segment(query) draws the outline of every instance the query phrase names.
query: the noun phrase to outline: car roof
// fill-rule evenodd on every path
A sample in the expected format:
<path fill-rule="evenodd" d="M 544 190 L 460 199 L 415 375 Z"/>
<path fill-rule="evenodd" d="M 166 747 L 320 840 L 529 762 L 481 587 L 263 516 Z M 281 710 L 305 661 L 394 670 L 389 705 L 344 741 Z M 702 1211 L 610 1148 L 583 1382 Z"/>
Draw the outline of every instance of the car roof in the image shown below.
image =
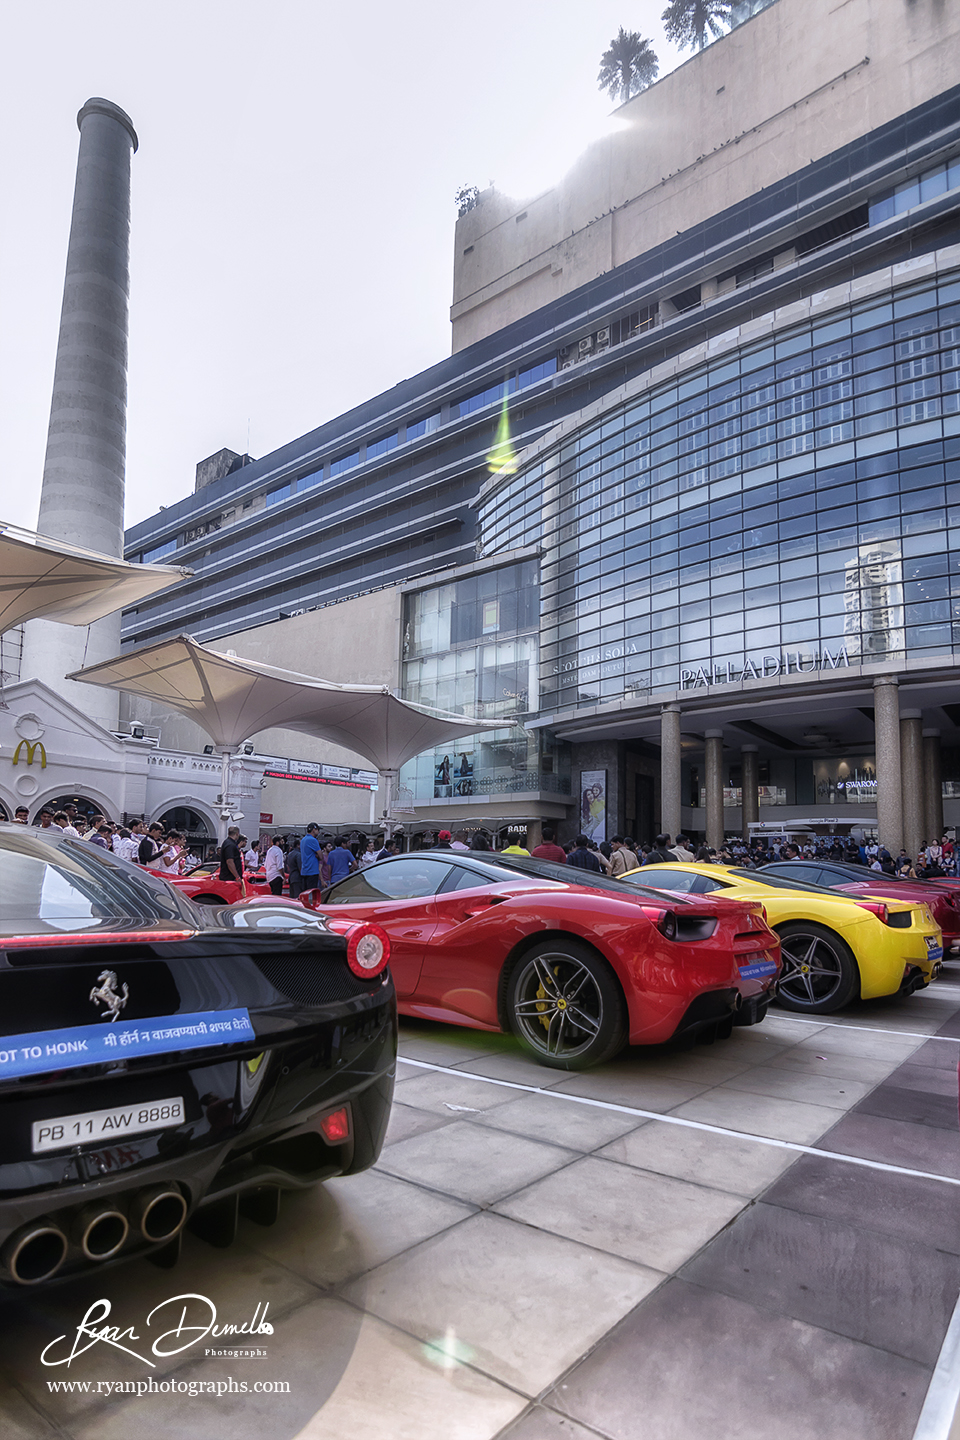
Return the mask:
<path fill-rule="evenodd" d="M 740 867 L 711 864 L 706 862 L 663 862 L 659 864 L 655 862 L 648 868 L 653 869 L 669 868 L 708 876 L 719 875 L 728 875 L 747 882 L 764 885 L 770 888 L 788 889 L 803 892 L 810 892 L 834 899 L 852 898 L 838 895 L 833 888 L 778 876 L 768 875 L 765 879 L 762 870 L 748 870 Z M 642 873 L 642 868 L 627 873 L 624 878 L 635 884 L 633 877 Z"/>
<path fill-rule="evenodd" d="M 625 891 L 621 881 L 606 875 L 532 857 L 513 855 L 504 856 L 501 852 L 434 850 L 419 850 L 378 861 L 376 866 L 368 867 L 365 874 L 379 867 L 422 856 L 473 869 L 488 883 L 502 882 L 504 871 L 550 882 L 599 890 L 614 894 L 623 899 L 632 899 L 631 891 Z M 662 902 L 664 893 L 651 886 L 640 887 L 633 883 L 632 890 L 647 889 L 652 897 Z"/>
<path fill-rule="evenodd" d="M 821 860 L 808 860 L 792 859 L 772 862 L 763 869 L 771 869 L 777 866 L 789 865 L 798 867 L 825 868 L 838 870 L 852 879 L 860 880 L 870 883 L 880 883 L 888 880 L 900 884 L 905 883 L 902 877 L 882 872 L 871 871 L 868 867 L 856 865 L 846 862 L 825 858 Z M 879 872 L 880 881 L 875 880 Z"/>

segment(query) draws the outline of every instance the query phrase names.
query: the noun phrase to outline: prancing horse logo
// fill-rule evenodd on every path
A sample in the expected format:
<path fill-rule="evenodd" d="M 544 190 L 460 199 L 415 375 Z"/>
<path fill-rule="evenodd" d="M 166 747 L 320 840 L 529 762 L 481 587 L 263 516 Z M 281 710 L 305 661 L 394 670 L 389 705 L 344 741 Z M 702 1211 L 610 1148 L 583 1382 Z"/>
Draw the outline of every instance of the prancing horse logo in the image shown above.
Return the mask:
<path fill-rule="evenodd" d="M 91 989 L 89 997 L 91 1002 L 104 1004 L 108 1009 L 98 1018 L 116 1021 L 122 1008 L 126 1005 L 129 994 L 129 986 L 124 982 L 122 997 L 116 990 L 117 980 L 116 973 L 105 970 L 100 973 L 97 986 Z"/>

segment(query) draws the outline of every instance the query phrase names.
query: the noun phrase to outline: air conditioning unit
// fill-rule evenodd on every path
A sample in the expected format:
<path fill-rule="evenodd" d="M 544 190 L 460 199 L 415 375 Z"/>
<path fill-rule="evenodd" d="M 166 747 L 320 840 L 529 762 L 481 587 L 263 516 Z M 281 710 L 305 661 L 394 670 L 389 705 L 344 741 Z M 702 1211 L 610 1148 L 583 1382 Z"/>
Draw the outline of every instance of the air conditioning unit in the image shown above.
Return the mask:
<path fill-rule="evenodd" d="M 579 341 L 578 351 L 581 356 L 589 353 L 594 347 L 594 338 L 590 336 L 584 338 Z"/>
<path fill-rule="evenodd" d="M 561 363 L 564 361 L 569 359 L 573 348 L 571 345 L 566 345 L 561 347 L 558 353 Z"/>
<path fill-rule="evenodd" d="M 610 331 L 608 326 L 599 330 L 596 335 L 596 343 L 598 348 L 608 347 L 610 343 Z"/>
<path fill-rule="evenodd" d="M 568 370 L 573 368 L 573 360 L 567 359 L 561 363 L 560 370 Z"/>

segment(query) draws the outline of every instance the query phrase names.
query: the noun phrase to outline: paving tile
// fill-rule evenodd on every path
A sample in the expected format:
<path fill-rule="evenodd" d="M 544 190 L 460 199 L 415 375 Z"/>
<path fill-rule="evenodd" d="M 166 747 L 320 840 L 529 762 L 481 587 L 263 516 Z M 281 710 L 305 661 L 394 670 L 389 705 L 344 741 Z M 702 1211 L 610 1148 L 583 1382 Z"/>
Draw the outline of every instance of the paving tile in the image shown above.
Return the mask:
<path fill-rule="evenodd" d="M 801 1040 L 797 1048 L 825 1054 L 836 1053 L 888 1061 L 895 1060 L 899 1063 L 907 1059 L 923 1044 L 922 1040 L 905 1038 L 892 1033 L 879 1033 L 873 1029 L 857 1029 L 838 1023 L 817 1031 L 815 1035 Z"/>
<path fill-rule="evenodd" d="M 516 1048 L 518 1042 L 512 1037 L 492 1032 L 483 1032 L 464 1027 L 446 1026 L 400 1016 L 399 1054 L 435 1064 L 448 1065 L 473 1058 L 482 1059 L 491 1055 Z"/>
<path fill-rule="evenodd" d="M 943 1040 L 933 1039 L 922 1044 L 909 1058 L 912 1065 L 947 1070 L 956 1075 L 960 1064 L 960 1046 Z"/>
<path fill-rule="evenodd" d="M 596 1440 L 597 1432 L 586 1429 L 575 1421 L 554 1411 L 536 1405 L 499 1436 L 496 1440 Z"/>
<path fill-rule="evenodd" d="M 946 1254 L 924 1244 L 832 1219 L 790 1211 L 762 1201 L 753 1206 L 685 1266 L 681 1276 L 691 1282 L 778 1312 L 932 1367 L 936 1361 L 960 1288 L 960 1256 Z"/>
<path fill-rule="evenodd" d="M 550 1088 L 568 1076 L 568 1072 L 545 1066 L 518 1048 L 517 1051 L 496 1054 L 457 1063 L 462 1070 L 536 1088 Z"/>
<path fill-rule="evenodd" d="M 677 1107 L 674 1113 L 682 1117 L 750 1133 L 807 1144 L 814 1140 L 836 1120 L 836 1109 L 772 1096 L 754 1094 L 722 1085 L 687 1103 Z"/>
<path fill-rule="evenodd" d="M 372 1312 L 427 1341 L 448 1333 L 472 1352 L 471 1364 L 533 1398 L 574 1363 L 663 1280 L 658 1272 L 487 1212 L 388 1263 L 347 1290 Z"/>
<path fill-rule="evenodd" d="M 398 1082 L 394 1096 L 397 1102 L 437 1114 L 445 1118 L 465 1112 L 482 1110 L 507 1103 L 516 1098 L 516 1093 L 505 1087 L 448 1074 L 426 1073 L 400 1064 L 398 1068 Z"/>
<path fill-rule="evenodd" d="M 577 1369 L 544 1397 L 545 1407 L 558 1409 L 613 1440 L 690 1440 L 703 1435 L 715 1440 L 809 1440 L 815 1437 L 848 1440 L 906 1440 L 913 1432 L 930 1377 L 925 1367 L 823 1330 L 674 1279 L 630 1315 Z"/>
<path fill-rule="evenodd" d="M 863 1168 L 813 1156 L 803 1156 L 763 1196 L 765 1203 L 881 1231 L 909 1240 L 914 1239 L 941 1250 L 960 1255 L 959 1197 L 955 1188 L 941 1182 Z"/>
<path fill-rule="evenodd" d="M 574 1155 L 571 1151 L 483 1126 L 459 1121 L 439 1130 L 400 1142 L 382 1153 L 379 1163 L 380 1169 L 477 1205 L 488 1205 L 571 1161 Z"/>
<path fill-rule="evenodd" d="M 285 1196 L 282 1223 L 268 1229 L 243 1221 L 243 1235 L 249 1246 L 323 1287 L 335 1286 L 373 1267 L 474 1213 L 473 1206 L 425 1190 L 375 1168 L 356 1176 L 331 1180 L 321 1187 Z"/>
<path fill-rule="evenodd" d="M 466 1366 L 331 1298 L 297 1310 L 270 1340 L 280 1359 L 247 1363 L 243 1378 L 251 1382 L 262 1374 L 252 1366 L 270 1364 L 272 1379 L 284 1378 L 290 1385 L 289 1396 L 248 1394 L 203 1401 L 183 1395 L 152 1397 L 114 1406 L 76 1433 L 76 1440 L 130 1440 L 131 1435 L 149 1435 L 150 1440 L 181 1440 L 185 1434 L 204 1440 L 259 1440 L 299 1436 L 303 1440 L 422 1440 L 488 1440 L 524 1407 L 523 1399 Z M 185 1381 L 216 1376 L 237 1371 L 238 1361 L 211 1361 L 180 1373 Z"/>
<path fill-rule="evenodd" d="M 669 1175 L 741 1196 L 755 1196 L 796 1161 L 796 1152 L 780 1149 L 750 1140 L 741 1140 L 657 1121 L 647 1121 L 641 1128 L 615 1140 L 598 1152 L 598 1156 L 658 1174 Z"/>
<path fill-rule="evenodd" d="M 845 1054 L 834 1051 L 824 1052 L 802 1046 L 797 1046 L 770 1060 L 765 1068 L 771 1071 L 778 1070 L 792 1074 L 825 1076 L 840 1080 L 849 1079 L 871 1085 L 879 1083 L 885 1079 L 903 1063 L 899 1057 L 883 1060 Z"/>
<path fill-rule="evenodd" d="M 859 1156 L 906 1168 L 960 1179 L 960 1144 L 948 1133 L 936 1127 L 893 1120 L 863 1113 L 858 1110 L 850 1113 L 818 1139 L 816 1148 Z"/>
<path fill-rule="evenodd" d="M 914 1088 L 905 1088 L 897 1085 L 895 1075 L 890 1082 L 879 1085 L 858 1107 L 859 1113 L 876 1115 L 889 1119 L 931 1126 L 956 1133 L 960 1127 L 958 1123 L 958 1105 L 956 1093 L 948 1095 L 920 1091 Z"/>
<path fill-rule="evenodd" d="M 724 1088 L 782 1097 L 839 1110 L 847 1110 L 870 1093 L 873 1084 L 846 1078 L 838 1078 L 808 1071 L 801 1072 L 776 1068 L 775 1064 L 756 1067 L 726 1082 Z"/>
<path fill-rule="evenodd" d="M 926 1094 L 945 1095 L 956 1101 L 958 1094 L 958 1073 L 955 1065 L 945 1069 L 936 1069 L 930 1065 L 916 1064 L 911 1060 L 897 1067 L 895 1075 L 890 1078 L 900 1088 L 919 1091 Z"/>
<path fill-rule="evenodd" d="M 668 1273 L 678 1268 L 736 1215 L 745 1203 L 743 1198 L 678 1179 L 653 1174 L 607 1160 L 587 1157 L 497 1204 L 498 1213 Z"/>
<path fill-rule="evenodd" d="M 474 1123 L 481 1124 L 561 1145 L 578 1151 L 591 1151 L 621 1135 L 652 1122 L 563 1099 L 559 1100 L 530 1095 L 521 1097 L 507 1104 L 476 1115 Z"/>
<path fill-rule="evenodd" d="M 708 1086 L 699 1083 L 647 1076 L 640 1071 L 632 1073 L 622 1070 L 614 1072 L 602 1068 L 575 1075 L 553 1087 L 559 1093 L 569 1093 L 658 1113 L 664 1113 L 704 1092 Z"/>
<path fill-rule="evenodd" d="M 438 1128 L 444 1124 L 452 1122 L 457 1112 L 447 1111 L 445 1116 L 433 1111 L 428 1111 L 403 1104 L 395 1100 L 392 1107 L 387 1129 L 385 1144 L 389 1145 L 418 1134 Z"/>
<path fill-rule="evenodd" d="M 316 1286 L 238 1240 L 229 1250 L 216 1249 L 188 1233 L 179 1266 L 164 1271 L 143 1260 L 102 1272 L 93 1271 L 69 1282 L 38 1291 L 8 1293 L 0 1297 L 0 1354 L 28 1397 L 37 1399 L 54 1421 L 69 1427 L 72 1416 L 92 1410 L 103 1398 L 78 1392 L 51 1394 L 46 1385 L 47 1378 L 101 1378 L 136 1381 L 151 1373 L 157 1379 L 180 1367 L 184 1357 L 155 1358 L 156 1368 L 151 1370 L 141 1361 L 112 1348 L 107 1353 L 97 1346 L 66 1370 L 41 1366 L 40 1352 L 60 1336 L 72 1337 L 91 1306 L 104 1297 L 112 1307 L 99 1324 L 133 1327 L 149 1351 L 163 1318 L 161 1313 L 147 1329 L 146 1318 L 155 1307 L 175 1296 L 191 1293 L 208 1297 L 216 1307 L 218 1323 L 240 1323 L 250 1318 L 258 1302 L 267 1305 L 269 1321 L 317 1296 Z"/>
<path fill-rule="evenodd" d="M 26 1399 L 8 1378 L 0 1376 L 0 1423 L 4 1440 L 58 1440 L 63 1432 L 56 1428 Z"/>

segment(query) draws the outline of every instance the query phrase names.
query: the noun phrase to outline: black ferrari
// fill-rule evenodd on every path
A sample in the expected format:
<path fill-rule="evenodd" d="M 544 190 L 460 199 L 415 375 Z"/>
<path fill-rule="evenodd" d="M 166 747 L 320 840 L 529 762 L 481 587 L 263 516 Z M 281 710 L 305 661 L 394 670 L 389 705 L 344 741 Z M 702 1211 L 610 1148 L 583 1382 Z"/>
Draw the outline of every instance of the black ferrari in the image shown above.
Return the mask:
<path fill-rule="evenodd" d="M 283 900 L 210 909 L 194 905 L 164 881 L 86 842 L 5 823 L 0 826 L 0 1284 L 29 1286 L 143 1254 L 163 1265 L 175 1264 L 185 1224 L 215 1245 L 230 1244 L 240 1212 L 266 1225 L 277 1219 L 281 1191 L 360 1171 L 374 1164 L 382 1145 L 393 1092 L 397 1031 L 395 991 L 388 966 L 389 938 L 374 925 L 332 922 Z"/>

